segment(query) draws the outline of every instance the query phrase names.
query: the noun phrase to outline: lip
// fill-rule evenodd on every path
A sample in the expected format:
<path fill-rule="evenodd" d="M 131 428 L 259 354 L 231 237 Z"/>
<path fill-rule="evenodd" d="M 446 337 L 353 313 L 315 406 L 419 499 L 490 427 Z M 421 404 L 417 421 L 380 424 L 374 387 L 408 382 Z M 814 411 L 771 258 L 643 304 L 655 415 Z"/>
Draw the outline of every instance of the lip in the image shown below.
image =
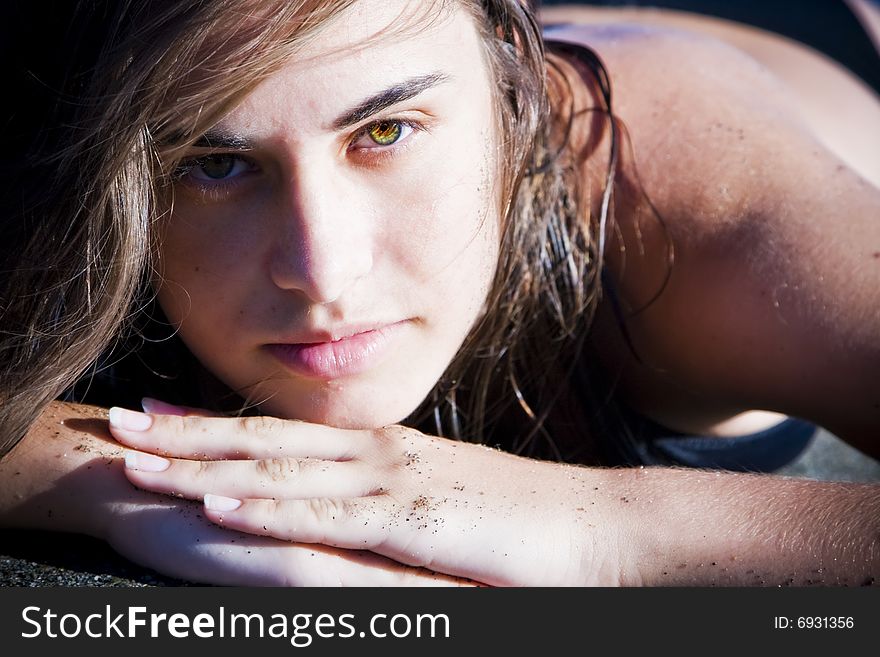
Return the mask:
<path fill-rule="evenodd" d="M 265 349 L 288 370 L 304 377 L 327 380 L 356 375 L 375 367 L 387 354 L 391 346 L 409 320 L 377 325 L 342 327 L 334 330 L 316 331 L 290 342 L 266 344 Z"/>

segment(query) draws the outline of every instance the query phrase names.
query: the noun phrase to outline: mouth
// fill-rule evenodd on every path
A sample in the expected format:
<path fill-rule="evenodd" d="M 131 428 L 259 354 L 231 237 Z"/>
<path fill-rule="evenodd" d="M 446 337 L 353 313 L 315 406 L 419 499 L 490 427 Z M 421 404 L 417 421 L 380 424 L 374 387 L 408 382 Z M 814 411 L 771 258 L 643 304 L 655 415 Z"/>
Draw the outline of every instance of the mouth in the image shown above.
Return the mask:
<path fill-rule="evenodd" d="M 298 338 L 294 341 L 268 344 L 264 348 L 287 369 L 301 376 L 322 380 L 331 380 L 359 374 L 376 366 L 384 359 L 405 330 L 410 320 L 378 325 L 340 327 L 332 330 L 318 331 Z"/>

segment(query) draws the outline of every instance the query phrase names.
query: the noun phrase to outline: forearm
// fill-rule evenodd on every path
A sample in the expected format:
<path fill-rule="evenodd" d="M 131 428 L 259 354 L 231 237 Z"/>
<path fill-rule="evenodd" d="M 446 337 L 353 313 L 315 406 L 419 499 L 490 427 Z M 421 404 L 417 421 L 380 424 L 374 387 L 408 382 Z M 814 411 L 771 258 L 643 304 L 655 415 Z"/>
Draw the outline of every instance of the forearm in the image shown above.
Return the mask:
<path fill-rule="evenodd" d="M 809 481 L 763 475 L 751 475 L 659 468 L 607 471 L 610 515 L 621 523 L 621 585 L 858 585 L 872 583 L 880 574 L 880 487 L 875 485 Z"/>
<path fill-rule="evenodd" d="M 101 537 L 103 530 L 101 509 L 104 502 L 135 493 L 122 475 L 120 460 L 122 448 L 113 441 L 106 429 L 106 411 L 93 407 L 61 403 L 54 403 L 49 405 L 22 441 L 0 461 L 0 526 L 79 532 Z"/>

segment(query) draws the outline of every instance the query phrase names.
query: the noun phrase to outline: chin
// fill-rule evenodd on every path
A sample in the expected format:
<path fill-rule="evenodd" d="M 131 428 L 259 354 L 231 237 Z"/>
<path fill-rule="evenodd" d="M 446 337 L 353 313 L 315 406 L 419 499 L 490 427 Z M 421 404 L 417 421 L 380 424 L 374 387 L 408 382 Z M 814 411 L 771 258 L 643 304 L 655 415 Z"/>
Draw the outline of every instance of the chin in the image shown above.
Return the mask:
<path fill-rule="evenodd" d="M 396 403 L 389 404 L 387 400 L 366 399 L 362 398 L 354 402 L 349 402 L 341 396 L 337 396 L 318 400 L 306 407 L 300 403 L 288 405 L 272 400 L 260 405 L 261 412 L 279 417 L 350 430 L 372 430 L 400 423 L 416 409 L 422 399 L 406 402 L 400 400 Z"/>

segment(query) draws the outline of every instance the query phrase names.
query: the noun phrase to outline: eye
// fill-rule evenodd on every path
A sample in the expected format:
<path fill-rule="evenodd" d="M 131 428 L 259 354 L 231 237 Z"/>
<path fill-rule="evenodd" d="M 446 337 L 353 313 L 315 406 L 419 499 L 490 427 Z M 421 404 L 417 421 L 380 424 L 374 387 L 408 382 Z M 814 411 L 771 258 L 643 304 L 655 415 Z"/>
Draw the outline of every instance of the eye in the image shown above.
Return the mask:
<path fill-rule="evenodd" d="M 383 146 L 389 145 L 397 141 L 401 137 L 403 125 L 397 122 L 387 121 L 383 121 L 373 125 L 366 134 L 377 144 Z"/>
<path fill-rule="evenodd" d="M 191 179 L 200 182 L 217 182 L 228 181 L 252 170 L 254 165 L 240 156 L 231 154 L 213 154 L 184 161 L 178 171 L 179 177 L 187 176 Z"/>
<path fill-rule="evenodd" d="M 361 130 L 351 147 L 356 150 L 363 149 L 363 150 L 380 149 L 390 146 L 408 137 L 413 131 L 415 126 L 408 122 L 397 120 L 382 120 L 366 126 Z"/>

